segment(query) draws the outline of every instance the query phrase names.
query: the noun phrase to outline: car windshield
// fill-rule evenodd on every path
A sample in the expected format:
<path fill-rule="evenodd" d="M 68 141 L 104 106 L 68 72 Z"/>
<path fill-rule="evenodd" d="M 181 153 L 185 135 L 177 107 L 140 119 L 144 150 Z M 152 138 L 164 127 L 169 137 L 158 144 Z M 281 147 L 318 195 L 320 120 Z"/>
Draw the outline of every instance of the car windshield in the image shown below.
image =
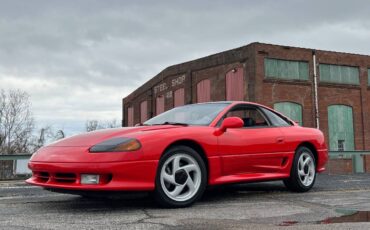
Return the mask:
<path fill-rule="evenodd" d="M 192 104 L 174 108 L 155 117 L 145 122 L 144 125 L 161 125 L 165 124 L 182 125 L 195 125 L 206 126 L 210 124 L 215 118 L 225 107 L 229 105 L 229 103 L 206 103 L 202 104 Z"/>

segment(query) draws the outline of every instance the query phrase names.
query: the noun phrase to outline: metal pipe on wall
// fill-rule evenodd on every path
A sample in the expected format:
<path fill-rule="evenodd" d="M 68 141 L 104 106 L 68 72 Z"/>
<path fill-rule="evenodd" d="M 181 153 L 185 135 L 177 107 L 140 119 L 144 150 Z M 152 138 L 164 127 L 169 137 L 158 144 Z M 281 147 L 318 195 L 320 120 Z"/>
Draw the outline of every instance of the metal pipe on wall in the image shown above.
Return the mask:
<path fill-rule="evenodd" d="M 318 95 L 318 90 L 317 73 L 316 56 L 316 51 L 314 50 L 312 51 L 313 61 L 313 68 L 314 86 L 314 98 L 315 110 L 315 114 L 316 128 L 318 129 L 320 128 L 319 115 Z"/>

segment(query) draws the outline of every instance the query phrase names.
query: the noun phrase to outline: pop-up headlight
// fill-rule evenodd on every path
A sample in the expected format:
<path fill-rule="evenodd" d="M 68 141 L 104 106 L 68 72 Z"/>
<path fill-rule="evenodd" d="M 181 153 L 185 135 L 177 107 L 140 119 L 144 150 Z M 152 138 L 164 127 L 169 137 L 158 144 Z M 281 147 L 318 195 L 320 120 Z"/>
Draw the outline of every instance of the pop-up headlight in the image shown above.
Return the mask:
<path fill-rule="evenodd" d="M 109 139 L 105 141 L 104 141 L 93 146 L 89 149 L 89 152 L 93 153 L 106 152 L 122 152 L 133 151 L 137 150 L 141 148 L 141 144 L 138 140 L 133 138 L 118 137 L 116 138 Z"/>

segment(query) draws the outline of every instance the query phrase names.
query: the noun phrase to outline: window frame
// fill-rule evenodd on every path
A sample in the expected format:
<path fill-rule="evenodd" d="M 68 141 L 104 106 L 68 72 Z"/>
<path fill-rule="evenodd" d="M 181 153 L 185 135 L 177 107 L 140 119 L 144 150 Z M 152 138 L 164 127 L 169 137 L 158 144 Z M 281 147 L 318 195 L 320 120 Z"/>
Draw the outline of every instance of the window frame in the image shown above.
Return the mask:
<path fill-rule="evenodd" d="M 346 64 L 341 65 L 341 64 L 321 63 L 319 63 L 318 68 L 319 78 L 318 82 L 320 83 L 327 84 L 334 84 L 354 86 L 360 86 L 361 84 L 360 67 L 358 66 L 344 65 Z M 357 73 L 358 73 L 357 77 L 358 83 L 349 83 L 337 81 L 332 81 L 330 80 L 331 76 L 329 76 L 329 80 L 323 80 L 322 77 L 322 73 L 323 69 L 322 66 L 335 66 L 339 68 L 346 67 L 357 69 Z"/>
<path fill-rule="evenodd" d="M 255 109 L 256 111 L 260 113 L 260 114 L 265 120 L 268 124 L 267 126 L 258 126 L 242 127 L 239 129 L 255 129 L 266 128 L 270 128 L 274 127 L 271 122 L 270 120 L 263 111 L 262 111 L 260 106 L 249 104 L 237 104 L 232 107 L 226 112 L 223 115 L 217 122 L 215 127 L 220 127 L 227 114 L 232 111 L 239 107 L 243 107 Z"/>
<path fill-rule="evenodd" d="M 270 57 L 266 57 L 265 56 L 263 66 L 264 64 L 264 79 L 283 81 L 296 81 L 305 82 L 310 81 L 310 72 L 309 61 L 305 60 L 295 60 L 276 58 Z M 267 75 L 267 69 L 266 60 L 272 60 L 284 62 L 288 63 L 291 62 L 297 62 L 298 66 L 298 76 L 290 77 L 284 75 L 278 76 L 271 76 Z M 307 65 L 307 76 L 303 76 L 306 78 L 300 78 L 300 68 L 299 70 L 300 63 Z"/>

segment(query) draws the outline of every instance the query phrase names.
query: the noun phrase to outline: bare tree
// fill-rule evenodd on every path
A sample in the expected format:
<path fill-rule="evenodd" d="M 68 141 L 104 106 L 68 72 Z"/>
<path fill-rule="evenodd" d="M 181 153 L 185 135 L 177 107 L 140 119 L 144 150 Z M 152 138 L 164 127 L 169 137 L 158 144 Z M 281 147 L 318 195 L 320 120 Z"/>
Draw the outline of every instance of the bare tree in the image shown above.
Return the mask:
<path fill-rule="evenodd" d="M 33 153 L 46 144 L 56 141 L 65 137 L 64 131 L 63 130 L 59 130 L 55 131 L 54 130 L 51 126 L 46 126 L 42 128 L 36 133 L 35 134 L 32 140 L 30 145 L 30 149 L 31 149 Z"/>
<path fill-rule="evenodd" d="M 87 120 L 85 124 L 85 128 L 87 132 L 89 132 L 97 130 L 99 125 L 99 121 L 97 120 Z"/>
<path fill-rule="evenodd" d="M 10 90 L 6 92 L 2 89 L 0 92 L 0 153 L 7 154 L 22 153 L 26 153 L 30 152 L 30 148 L 29 148 L 32 137 L 32 131 L 34 127 L 34 121 L 31 112 L 29 99 L 29 95 L 25 92 L 18 90 Z"/>
<path fill-rule="evenodd" d="M 87 132 L 95 131 L 95 130 L 111 128 L 115 128 L 119 127 L 119 126 L 116 119 L 112 119 L 114 120 L 101 121 L 97 120 L 87 120 L 85 124 L 85 128 Z"/>

